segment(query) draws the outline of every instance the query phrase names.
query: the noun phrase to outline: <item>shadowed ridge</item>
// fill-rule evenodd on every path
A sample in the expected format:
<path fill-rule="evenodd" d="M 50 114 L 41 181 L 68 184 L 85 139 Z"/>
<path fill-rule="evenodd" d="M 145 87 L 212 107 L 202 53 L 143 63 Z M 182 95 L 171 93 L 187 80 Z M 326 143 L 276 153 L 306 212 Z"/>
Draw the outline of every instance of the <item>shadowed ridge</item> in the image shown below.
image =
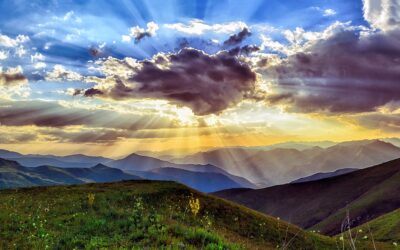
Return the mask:
<path fill-rule="evenodd" d="M 356 226 L 370 219 L 386 213 L 400 207 L 400 198 L 398 194 L 400 190 L 400 159 L 396 159 L 379 165 L 342 175 L 315 181 L 291 184 L 286 184 L 263 189 L 253 190 L 224 190 L 215 194 L 219 196 L 239 203 L 262 212 L 285 219 L 304 228 L 312 228 L 331 235 L 338 233 L 341 222 L 344 218 L 343 211 L 347 206 L 349 208 L 352 218 L 359 218 L 352 223 Z"/>

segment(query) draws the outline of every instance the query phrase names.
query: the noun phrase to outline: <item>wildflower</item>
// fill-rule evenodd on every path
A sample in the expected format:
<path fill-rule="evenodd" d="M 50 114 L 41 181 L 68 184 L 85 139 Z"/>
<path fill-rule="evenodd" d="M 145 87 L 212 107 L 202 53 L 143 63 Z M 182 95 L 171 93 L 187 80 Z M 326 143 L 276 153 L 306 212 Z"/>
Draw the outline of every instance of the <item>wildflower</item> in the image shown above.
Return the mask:
<path fill-rule="evenodd" d="M 361 233 L 364 231 L 361 229 L 359 229 L 358 232 Z"/>
<path fill-rule="evenodd" d="M 89 193 L 88 196 L 88 203 L 90 207 L 92 207 L 94 203 L 95 198 L 95 194 L 91 193 Z"/>
<path fill-rule="evenodd" d="M 345 240 L 344 239 L 342 235 L 339 239 L 341 241 Z"/>
<path fill-rule="evenodd" d="M 397 242 L 393 242 L 393 244 L 396 248 L 398 245 L 398 243 Z"/>
<path fill-rule="evenodd" d="M 189 201 L 189 206 L 192 213 L 196 216 L 198 213 L 200 209 L 200 202 L 198 198 L 195 198 L 192 196 Z"/>

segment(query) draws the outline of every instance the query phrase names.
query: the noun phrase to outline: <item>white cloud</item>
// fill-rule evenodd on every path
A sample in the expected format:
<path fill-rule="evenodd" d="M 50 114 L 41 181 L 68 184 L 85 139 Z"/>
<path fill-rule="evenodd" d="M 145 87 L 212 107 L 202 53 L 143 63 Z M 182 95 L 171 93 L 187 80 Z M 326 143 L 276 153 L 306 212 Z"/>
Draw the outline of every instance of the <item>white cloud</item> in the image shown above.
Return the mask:
<path fill-rule="evenodd" d="M 365 20 L 369 22 L 373 28 L 380 29 L 384 31 L 395 29 L 399 29 L 400 25 L 400 2 L 397 0 L 363 0 L 364 6 L 363 11 L 364 9 L 364 16 Z"/>
<path fill-rule="evenodd" d="M 333 16 L 337 14 L 337 12 L 335 10 L 331 9 L 325 9 L 323 12 L 323 16 Z"/>
<path fill-rule="evenodd" d="M 333 16 L 337 14 L 337 12 L 333 9 L 330 8 L 324 9 L 320 7 L 314 6 L 315 7 L 311 7 L 311 9 L 319 12 L 324 16 L 326 17 L 331 16 Z"/>
<path fill-rule="evenodd" d="M 63 16 L 63 20 L 66 21 L 70 19 L 74 14 L 74 11 L 70 11 L 68 12 Z"/>
<path fill-rule="evenodd" d="M 122 42 L 126 42 L 127 43 L 131 42 L 131 37 L 128 35 L 122 35 Z"/>
<path fill-rule="evenodd" d="M 24 43 L 25 43 L 30 40 L 28 36 L 23 35 L 19 35 L 14 39 L 11 38 L 5 35 L 0 34 L 0 46 L 5 47 L 16 47 L 21 44 Z"/>
<path fill-rule="evenodd" d="M 128 30 L 131 32 L 127 35 L 122 35 L 122 42 L 130 42 L 133 37 L 137 43 L 138 42 L 145 37 L 152 37 L 156 35 L 156 32 L 159 28 L 158 24 L 157 24 L 154 22 L 150 22 L 148 23 L 147 24 L 147 29 L 142 28 L 138 26 L 132 27 Z"/>
<path fill-rule="evenodd" d="M 194 35 L 200 35 L 206 32 L 223 33 L 227 34 L 234 33 L 243 29 L 244 28 L 248 28 L 244 22 L 230 22 L 219 24 L 208 24 L 201 20 L 196 19 L 192 19 L 186 24 L 183 23 L 165 24 L 164 27 L 178 31 L 184 33 Z"/>
<path fill-rule="evenodd" d="M 31 62 L 39 61 L 43 61 L 45 58 L 46 57 L 42 54 L 37 52 L 33 55 L 31 55 Z"/>
<path fill-rule="evenodd" d="M 65 69 L 62 65 L 57 64 L 57 65 L 54 66 L 53 71 L 47 73 L 46 80 L 51 81 L 80 81 L 84 79 L 79 73 Z"/>
<path fill-rule="evenodd" d="M 16 48 L 15 51 L 15 55 L 17 55 L 19 57 L 23 57 L 27 52 L 23 46 L 20 46 Z"/>
<path fill-rule="evenodd" d="M 6 51 L 0 51 L 0 60 L 4 60 L 8 58 L 9 53 Z"/>
<path fill-rule="evenodd" d="M 286 41 L 277 41 L 272 39 L 268 36 L 263 34 L 260 37 L 262 41 L 261 50 L 268 49 L 277 52 L 285 54 L 287 56 L 302 52 L 306 50 L 319 40 L 325 40 L 334 35 L 345 30 L 360 29 L 363 27 L 353 27 L 350 22 L 344 23 L 337 21 L 328 27 L 324 30 L 320 32 L 316 32 L 306 31 L 302 28 L 298 27 L 293 30 L 285 30 L 281 31 L 282 35 L 285 37 Z"/>
<path fill-rule="evenodd" d="M 47 64 L 46 66 L 46 63 L 42 62 L 39 62 L 35 63 L 33 67 L 36 69 L 41 69 L 46 68 Z"/>

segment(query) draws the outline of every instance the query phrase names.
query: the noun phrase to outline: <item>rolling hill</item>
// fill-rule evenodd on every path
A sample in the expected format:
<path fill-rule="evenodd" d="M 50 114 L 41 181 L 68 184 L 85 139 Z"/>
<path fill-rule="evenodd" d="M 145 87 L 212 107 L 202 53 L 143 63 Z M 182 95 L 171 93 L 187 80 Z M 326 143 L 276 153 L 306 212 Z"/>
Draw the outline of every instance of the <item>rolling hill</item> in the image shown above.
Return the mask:
<path fill-rule="evenodd" d="M 394 211 L 381 216 L 355 228 L 352 230 L 354 234 L 360 234 L 359 238 L 364 239 L 370 239 L 374 238 L 374 240 L 382 242 L 387 242 L 390 244 L 396 243 L 400 244 L 400 208 Z"/>
<path fill-rule="evenodd" d="M 307 229 L 318 230 L 325 234 L 334 235 L 340 232 L 342 222 L 346 216 L 348 210 L 350 213 L 352 227 L 360 225 L 367 221 L 394 210 L 400 207 L 400 159 L 398 159 L 375 166 L 346 174 L 325 179 L 307 182 L 281 185 L 257 190 L 247 189 L 234 189 L 217 192 L 216 195 L 239 203 L 264 213 L 279 217 Z"/>
<path fill-rule="evenodd" d="M 337 249 L 337 243 L 335 239 L 302 230 L 285 222 L 218 198 L 197 192 L 182 185 L 170 182 L 142 181 L 127 181 L 117 183 L 91 184 L 67 186 L 41 187 L 0 191 L 0 224 L 3 228 L 0 232 L 0 249 L 42 249 L 46 248 L 77 249 L 129 249 L 133 248 L 160 249 L 291 249 L 299 250 L 306 249 Z M 370 249 L 370 243 L 361 242 L 357 244 L 358 249 Z M 378 243 L 381 249 L 388 249 L 385 244 Z"/>

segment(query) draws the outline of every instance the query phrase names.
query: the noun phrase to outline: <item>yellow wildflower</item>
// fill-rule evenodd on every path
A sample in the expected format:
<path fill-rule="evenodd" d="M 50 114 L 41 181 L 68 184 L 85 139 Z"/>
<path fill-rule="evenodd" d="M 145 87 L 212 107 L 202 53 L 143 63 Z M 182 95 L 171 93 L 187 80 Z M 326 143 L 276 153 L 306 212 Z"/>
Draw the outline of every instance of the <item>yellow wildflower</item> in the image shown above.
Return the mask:
<path fill-rule="evenodd" d="M 88 203 L 90 207 L 92 207 L 94 203 L 95 198 L 95 194 L 91 193 L 89 193 L 88 196 Z"/>
<path fill-rule="evenodd" d="M 196 216 L 198 213 L 200 209 L 200 202 L 198 198 L 191 197 L 189 201 L 189 206 L 192 213 Z"/>

